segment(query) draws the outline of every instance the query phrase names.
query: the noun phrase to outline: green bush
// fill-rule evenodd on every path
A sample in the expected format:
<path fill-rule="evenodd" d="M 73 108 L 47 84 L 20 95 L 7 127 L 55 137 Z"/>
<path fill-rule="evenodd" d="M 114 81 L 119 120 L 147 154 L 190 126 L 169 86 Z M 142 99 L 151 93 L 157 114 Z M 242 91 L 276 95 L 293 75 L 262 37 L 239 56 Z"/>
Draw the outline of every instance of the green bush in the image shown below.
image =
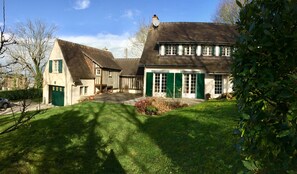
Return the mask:
<path fill-rule="evenodd" d="M 145 113 L 148 115 L 157 115 L 158 111 L 158 107 L 157 109 L 155 106 L 149 105 L 151 106 L 147 106 L 145 109 Z"/>
<path fill-rule="evenodd" d="M 32 88 L 30 89 L 19 90 L 7 91 L 1 91 L 0 93 L 0 97 L 5 98 L 6 98 L 13 101 L 18 100 L 29 99 L 33 99 L 42 98 L 42 89 L 38 89 Z"/>
<path fill-rule="evenodd" d="M 240 122 L 238 132 L 240 137 L 239 146 L 244 166 L 255 173 L 296 173 L 297 171 L 297 79 L 297 5 L 296 1 L 286 0 L 276 0 L 272 1 L 258 0 L 254 0 L 243 7 L 240 12 L 240 18 L 238 24 L 239 37 L 236 46 L 236 50 L 232 69 L 233 83 L 236 98 L 238 103 L 238 107 L 243 114 Z"/>

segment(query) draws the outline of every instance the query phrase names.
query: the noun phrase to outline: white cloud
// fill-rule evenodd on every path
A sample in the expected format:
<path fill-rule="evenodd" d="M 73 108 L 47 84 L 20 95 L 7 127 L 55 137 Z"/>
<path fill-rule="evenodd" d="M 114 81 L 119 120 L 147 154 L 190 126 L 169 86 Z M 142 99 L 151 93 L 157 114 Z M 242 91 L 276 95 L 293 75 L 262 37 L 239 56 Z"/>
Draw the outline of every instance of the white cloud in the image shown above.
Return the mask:
<path fill-rule="evenodd" d="M 123 13 L 122 17 L 130 19 L 135 19 L 133 18 L 140 15 L 140 11 L 139 10 L 135 10 L 127 9 L 129 10 L 125 10 L 124 15 Z"/>
<path fill-rule="evenodd" d="M 82 10 L 88 8 L 90 5 L 90 0 L 76 0 L 75 2 L 74 9 L 78 10 Z"/>
<path fill-rule="evenodd" d="M 94 47 L 100 49 L 108 48 L 107 49 L 112 53 L 115 58 L 124 58 L 125 56 L 125 49 L 128 48 L 128 57 L 134 57 L 131 51 L 129 51 L 129 48 L 131 48 L 131 43 L 129 40 L 130 35 L 129 33 L 125 33 L 121 35 L 116 35 L 108 33 L 100 33 L 95 36 L 86 35 L 78 36 L 60 36 L 61 39 L 76 43 L 82 44 L 88 46 Z"/>

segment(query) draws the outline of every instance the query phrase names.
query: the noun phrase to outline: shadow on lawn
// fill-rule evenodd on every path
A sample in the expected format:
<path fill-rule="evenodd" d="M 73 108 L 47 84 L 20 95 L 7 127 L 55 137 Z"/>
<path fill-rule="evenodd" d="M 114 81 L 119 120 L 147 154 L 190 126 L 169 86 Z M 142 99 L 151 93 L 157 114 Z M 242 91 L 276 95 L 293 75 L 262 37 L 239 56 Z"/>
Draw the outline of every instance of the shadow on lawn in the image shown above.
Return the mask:
<path fill-rule="evenodd" d="M 171 159 L 175 166 L 180 168 L 175 172 L 188 173 L 208 173 L 212 171 L 216 171 L 220 173 L 233 172 L 237 171 L 235 162 L 232 160 L 236 159 L 236 153 L 228 134 L 233 134 L 222 127 L 211 123 L 209 124 L 185 118 L 178 115 L 168 115 L 164 117 L 154 118 L 149 118 L 145 124 L 144 127 L 145 132 L 155 141 L 162 150 L 164 154 Z"/>
<path fill-rule="evenodd" d="M 108 152 L 106 148 L 109 142 L 104 142 L 100 136 L 96 132 L 96 128 L 100 125 L 98 119 L 106 104 L 101 104 L 98 112 L 93 112 L 92 106 L 86 106 L 90 116 L 84 116 L 80 111 L 81 108 L 77 108 L 63 112 L 45 119 L 40 119 L 33 121 L 26 127 L 5 136 L 1 137 L 2 144 L 1 142 L 0 152 L 9 152 L 9 155 L 4 159 L 0 159 L 0 173 L 28 173 L 32 172 L 32 169 L 26 168 L 28 162 L 33 168 L 34 173 L 108 173 L 109 167 L 109 163 L 113 163 L 113 171 L 119 171 L 116 173 L 124 173 L 122 167 L 114 155 L 113 151 Z"/>
<path fill-rule="evenodd" d="M 189 108 L 183 109 L 178 112 L 172 112 L 167 115 L 159 117 L 149 117 L 145 122 L 141 122 L 136 113 L 132 112 L 125 105 L 121 105 L 125 108 L 126 112 L 131 112 L 129 118 L 125 118 L 130 122 L 138 126 L 140 130 L 151 137 L 166 156 L 171 159 L 172 163 L 178 167 L 173 167 L 170 172 L 177 173 L 210 173 L 214 172 L 223 173 L 235 173 L 241 170 L 242 167 L 239 156 L 236 152 L 234 147 L 235 137 L 232 137 L 233 129 L 228 122 L 234 122 L 237 112 L 231 113 L 233 105 L 221 107 L 216 106 L 209 112 L 199 111 L 193 108 Z M 228 124 L 218 124 L 221 120 L 222 113 L 224 113 L 224 120 Z M 199 120 L 199 117 L 204 117 L 204 119 Z M 159 159 L 156 155 L 154 158 Z"/>

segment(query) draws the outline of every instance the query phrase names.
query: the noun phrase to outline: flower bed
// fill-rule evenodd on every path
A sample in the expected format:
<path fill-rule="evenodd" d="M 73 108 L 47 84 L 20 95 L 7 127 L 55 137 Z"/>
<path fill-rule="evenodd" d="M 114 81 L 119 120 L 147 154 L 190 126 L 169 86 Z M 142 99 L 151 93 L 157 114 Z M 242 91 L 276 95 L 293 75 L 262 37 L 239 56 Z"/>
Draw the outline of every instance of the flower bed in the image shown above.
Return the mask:
<path fill-rule="evenodd" d="M 170 111 L 174 109 L 188 106 L 188 104 L 184 104 L 179 101 L 167 101 L 162 98 L 146 98 L 135 103 L 135 106 L 138 112 L 143 114 L 150 115 L 159 115 L 166 112 Z"/>

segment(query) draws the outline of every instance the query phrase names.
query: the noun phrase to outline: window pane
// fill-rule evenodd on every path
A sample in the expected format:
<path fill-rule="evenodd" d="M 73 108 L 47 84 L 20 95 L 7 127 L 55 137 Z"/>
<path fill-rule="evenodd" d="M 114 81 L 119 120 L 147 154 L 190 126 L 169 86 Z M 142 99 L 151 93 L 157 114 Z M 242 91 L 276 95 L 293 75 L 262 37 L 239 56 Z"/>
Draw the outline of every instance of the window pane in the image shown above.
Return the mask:
<path fill-rule="evenodd" d="M 215 94 L 222 94 L 222 75 L 215 75 Z"/>
<path fill-rule="evenodd" d="M 210 46 L 204 46 L 202 50 L 202 54 L 205 56 L 209 56 L 212 55 L 212 47 Z"/>
<path fill-rule="evenodd" d="M 195 53 L 195 46 L 193 45 L 185 45 L 185 50 L 184 48 L 185 52 L 185 55 L 194 55 Z"/>
<path fill-rule="evenodd" d="M 166 92 L 166 74 L 161 74 L 162 76 L 162 87 L 161 92 Z"/>
<path fill-rule="evenodd" d="M 166 55 L 176 55 L 177 51 L 177 46 L 175 45 L 166 45 L 166 50 L 165 51 Z"/>
<path fill-rule="evenodd" d="M 156 73 L 155 76 L 155 92 L 160 92 L 160 74 Z"/>
<path fill-rule="evenodd" d="M 191 74 L 191 92 L 192 94 L 195 93 L 196 85 L 196 74 Z"/>
<path fill-rule="evenodd" d="M 175 45 L 170 46 L 172 47 L 172 55 L 176 55 L 177 49 Z"/>
<path fill-rule="evenodd" d="M 89 92 L 86 91 L 88 91 L 88 87 L 86 86 L 84 89 L 84 93 L 85 95 Z"/>
<path fill-rule="evenodd" d="M 189 74 L 184 74 L 184 93 L 189 93 Z"/>
<path fill-rule="evenodd" d="M 80 95 L 83 95 L 83 87 L 80 87 Z"/>

